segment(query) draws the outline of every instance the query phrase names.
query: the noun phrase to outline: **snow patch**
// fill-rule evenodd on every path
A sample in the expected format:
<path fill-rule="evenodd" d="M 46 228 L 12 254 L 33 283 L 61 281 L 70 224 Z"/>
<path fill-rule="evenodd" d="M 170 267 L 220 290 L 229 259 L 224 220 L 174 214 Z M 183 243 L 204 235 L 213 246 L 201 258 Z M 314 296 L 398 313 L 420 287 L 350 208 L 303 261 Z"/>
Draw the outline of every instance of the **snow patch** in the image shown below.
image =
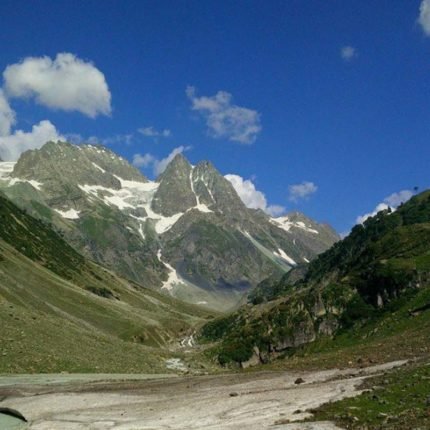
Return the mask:
<path fill-rule="evenodd" d="M 36 189 L 40 191 L 43 184 L 35 180 L 27 180 L 29 181 L 25 181 L 27 182 L 31 185 Z"/>
<path fill-rule="evenodd" d="M 196 204 L 198 207 L 200 203 L 199 199 L 199 196 L 195 193 L 193 177 L 194 165 L 191 169 L 189 177 L 190 181 L 191 189 L 194 195 L 195 195 L 196 200 Z"/>
<path fill-rule="evenodd" d="M 315 234 L 319 234 L 319 232 L 311 227 L 306 225 L 304 222 L 300 221 L 295 222 L 291 221 L 290 220 L 288 216 L 283 216 L 285 217 L 271 218 L 268 220 L 274 225 L 288 232 L 289 232 L 292 227 L 299 228 L 307 232 Z"/>
<path fill-rule="evenodd" d="M 159 216 L 160 217 L 158 221 L 155 226 L 155 229 L 158 234 L 162 234 L 169 230 L 183 215 L 183 213 L 178 213 L 169 217 L 165 217 Z"/>
<path fill-rule="evenodd" d="M 104 201 L 111 205 L 117 206 L 120 210 L 123 210 L 127 208 L 131 208 L 135 209 L 136 207 L 129 203 L 124 200 L 128 197 L 128 193 L 119 193 L 116 195 L 110 196 L 106 196 L 104 197 Z"/>
<path fill-rule="evenodd" d="M 289 263 L 289 264 L 293 265 L 297 265 L 297 263 L 290 257 L 280 248 L 278 248 L 278 252 L 274 251 L 274 255 L 283 259 Z"/>
<path fill-rule="evenodd" d="M 190 180 L 191 189 L 196 199 L 196 206 L 192 208 L 191 208 L 187 210 L 195 209 L 199 210 L 201 212 L 205 213 L 214 212 L 208 208 L 207 205 L 200 203 L 200 199 L 196 192 L 195 193 L 193 176 L 194 166 L 191 169 L 189 178 Z"/>
<path fill-rule="evenodd" d="M 141 236 L 144 241 L 145 239 L 145 235 L 143 231 L 143 228 L 142 223 L 139 223 L 139 227 L 138 231 Z"/>
<path fill-rule="evenodd" d="M 161 289 L 165 289 L 171 292 L 175 286 L 180 284 L 183 283 L 179 277 L 176 271 L 171 265 L 164 261 L 162 259 L 161 249 L 157 251 L 157 257 L 158 259 L 169 271 L 168 277 L 167 281 L 164 281 L 162 286 Z"/>
<path fill-rule="evenodd" d="M 34 188 L 40 191 L 43 184 L 35 180 L 26 180 L 18 178 L 12 178 L 10 179 L 9 180 L 9 185 L 12 186 L 16 184 L 17 183 L 28 183 Z"/>
<path fill-rule="evenodd" d="M 106 173 L 106 171 L 98 165 L 96 163 L 92 162 L 92 164 L 95 168 L 99 170 L 103 173 Z"/>
<path fill-rule="evenodd" d="M 97 185 L 79 185 L 79 188 L 87 194 L 101 200 L 108 205 L 115 206 L 121 210 L 144 208 L 147 215 L 144 217 L 137 217 L 131 214 L 129 216 L 144 222 L 148 219 L 153 220 L 156 233 L 160 235 L 168 231 L 185 214 L 181 212 L 167 217 L 157 213 L 152 210 L 151 206 L 154 195 L 159 186 L 159 183 L 149 181 L 145 182 L 129 180 L 113 175 L 120 181 L 121 189 L 117 190 Z M 196 194 L 196 206 L 187 210 L 188 211 L 194 209 L 204 213 L 214 212 L 201 202 Z M 139 233 L 143 239 L 145 238 L 142 225 L 140 223 Z M 194 193 L 194 187 L 191 181 L 191 186 Z M 192 181 L 192 173 L 189 180 Z"/>
<path fill-rule="evenodd" d="M 58 209 L 53 209 L 64 218 L 69 219 L 79 219 L 79 214 L 80 212 L 72 208 L 65 211 L 62 211 Z"/>
<path fill-rule="evenodd" d="M 195 209 L 196 209 L 203 213 L 213 213 L 213 211 L 208 208 L 207 205 L 201 203 L 190 209 L 188 210 Z"/>
<path fill-rule="evenodd" d="M 14 169 L 16 162 L 0 162 L 0 180 L 8 181 L 9 186 L 15 185 L 17 183 L 28 183 L 36 189 L 40 191 L 43 184 L 35 180 L 29 180 L 17 178 L 13 178 L 10 176 Z"/>

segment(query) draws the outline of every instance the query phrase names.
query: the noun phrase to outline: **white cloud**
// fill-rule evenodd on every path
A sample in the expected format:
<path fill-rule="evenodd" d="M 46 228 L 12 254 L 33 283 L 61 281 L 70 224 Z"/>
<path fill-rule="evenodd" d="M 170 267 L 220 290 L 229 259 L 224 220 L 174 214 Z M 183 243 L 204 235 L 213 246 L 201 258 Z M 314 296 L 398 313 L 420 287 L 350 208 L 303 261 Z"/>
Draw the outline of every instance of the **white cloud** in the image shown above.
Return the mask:
<path fill-rule="evenodd" d="M 70 111 L 78 111 L 93 118 L 100 114 L 109 115 L 111 111 L 111 95 L 103 73 L 90 62 L 86 62 L 69 53 L 59 53 L 54 60 L 46 56 L 42 57 L 27 57 L 19 63 L 9 65 L 3 73 L 5 88 L 8 97 L 23 98 L 34 98 L 36 102 L 49 108 Z"/>
<path fill-rule="evenodd" d="M 205 117 L 209 133 L 213 138 L 227 138 L 228 140 L 238 142 L 244 144 L 252 144 L 256 139 L 258 134 L 262 129 L 260 121 L 260 115 L 257 111 L 232 104 L 232 95 L 224 91 L 218 91 L 216 95 L 209 97 L 205 96 L 199 97 L 196 96 L 196 91 L 194 87 L 189 86 L 186 90 L 187 97 L 191 100 L 192 104 L 191 109 L 198 112 Z"/>
<path fill-rule="evenodd" d="M 345 46 L 341 48 L 340 52 L 341 58 L 345 61 L 350 61 L 356 57 L 357 55 L 356 49 L 354 47 L 350 46 Z"/>
<path fill-rule="evenodd" d="M 145 136 L 150 137 L 169 137 L 171 136 L 171 132 L 169 129 L 165 129 L 160 131 L 156 130 L 153 126 L 149 126 L 149 127 L 140 128 L 139 127 L 138 132 Z"/>
<path fill-rule="evenodd" d="M 60 135 L 53 124 L 49 120 L 45 120 L 33 126 L 31 132 L 25 132 L 21 130 L 17 130 L 11 135 L 0 137 L 0 157 L 5 161 L 16 161 L 19 157 L 21 153 L 27 150 L 39 148 L 49 141 L 65 140 L 65 138 Z"/>
<path fill-rule="evenodd" d="M 285 212 L 285 207 L 278 205 L 267 205 L 267 200 L 263 192 L 256 190 L 254 183 L 250 180 L 244 180 L 241 176 L 233 174 L 228 174 L 224 176 L 233 186 L 239 196 L 245 205 L 250 208 L 256 209 L 260 209 L 266 212 L 272 216 L 278 216 Z"/>
<path fill-rule="evenodd" d="M 10 134 L 11 128 L 15 121 L 15 112 L 11 108 L 6 98 L 2 89 L 0 89 L 0 136 L 6 136 Z"/>
<path fill-rule="evenodd" d="M 153 155 L 152 155 L 148 153 L 143 155 L 139 154 L 134 154 L 132 164 L 135 166 L 139 168 L 145 168 L 153 164 L 156 159 Z"/>
<path fill-rule="evenodd" d="M 318 187 L 312 182 L 305 181 L 300 184 L 296 184 L 292 185 L 289 186 L 289 200 L 294 202 L 298 202 L 300 200 L 309 198 L 309 196 L 313 194 L 317 191 Z"/>
<path fill-rule="evenodd" d="M 424 32 L 427 36 L 430 36 L 430 0 L 422 0 L 421 4 L 420 5 L 420 12 L 419 16 L 418 21 L 422 28 Z"/>
<path fill-rule="evenodd" d="M 155 177 L 159 175 L 164 172 L 170 162 L 174 159 L 176 155 L 187 151 L 191 149 L 191 146 L 181 146 L 180 147 L 174 148 L 168 156 L 160 160 L 155 156 L 149 153 L 143 154 L 134 154 L 133 159 L 133 164 L 137 167 L 141 167 L 146 168 L 152 166 Z"/>
<path fill-rule="evenodd" d="M 171 153 L 166 157 L 160 160 L 155 160 L 153 164 L 154 164 L 154 174 L 157 176 L 164 172 L 168 165 L 175 157 L 177 155 L 191 149 L 191 146 L 182 146 L 182 145 L 178 147 L 173 149 Z"/>
<path fill-rule="evenodd" d="M 384 202 L 388 204 L 391 208 L 396 208 L 401 204 L 409 200 L 414 194 L 414 192 L 410 190 L 402 190 L 402 191 L 395 193 L 392 194 L 384 199 Z"/>
<path fill-rule="evenodd" d="M 372 212 L 359 216 L 355 219 L 357 224 L 363 224 L 367 219 L 376 215 L 380 211 L 389 209 L 394 210 L 401 204 L 409 200 L 414 194 L 414 192 L 410 190 L 403 190 L 399 192 L 391 194 L 391 195 L 384 198 L 383 202 L 379 203 Z"/>
<path fill-rule="evenodd" d="M 282 215 L 286 212 L 286 208 L 284 206 L 278 205 L 270 205 L 266 208 L 266 212 L 273 217 L 277 217 Z"/>
<path fill-rule="evenodd" d="M 232 174 L 228 174 L 224 176 L 232 185 L 245 205 L 250 208 L 266 210 L 267 206 L 267 201 L 264 194 L 256 189 L 255 186 L 251 180 L 244 180 L 241 176 Z"/>

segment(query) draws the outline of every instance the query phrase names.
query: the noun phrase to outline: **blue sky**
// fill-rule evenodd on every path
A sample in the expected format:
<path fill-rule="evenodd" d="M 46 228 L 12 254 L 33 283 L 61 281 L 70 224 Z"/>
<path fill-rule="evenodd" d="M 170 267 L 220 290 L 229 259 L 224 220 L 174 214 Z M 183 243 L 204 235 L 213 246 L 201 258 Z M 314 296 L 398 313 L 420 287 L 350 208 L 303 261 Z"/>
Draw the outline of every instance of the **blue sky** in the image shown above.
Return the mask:
<path fill-rule="evenodd" d="M 34 1 L 3 0 L 0 5 L 1 22 L 0 33 L 0 68 L 4 73 L 0 102 L 0 148 L 5 154 L 12 146 L 18 151 L 37 146 L 43 133 L 101 142 L 140 166 L 149 178 L 166 163 L 160 162 L 173 152 L 183 150 L 192 163 L 209 158 L 223 174 L 232 174 L 247 203 L 276 212 L 274 205 L 303 212 L 319 221 L 330 222 L 340 233 L 349 230 L 359 216 L 373 211 L 378 204 L 395 205 L 409 195 L 414 186 L 424 189 L 429 187 L 430 83 L 430 0 L 383 0 L 185 1 Z M 79 82 L 71 80 L 66 68 L 72 70 Z M 37 130 L 31 127 L 47 119 Z"/>

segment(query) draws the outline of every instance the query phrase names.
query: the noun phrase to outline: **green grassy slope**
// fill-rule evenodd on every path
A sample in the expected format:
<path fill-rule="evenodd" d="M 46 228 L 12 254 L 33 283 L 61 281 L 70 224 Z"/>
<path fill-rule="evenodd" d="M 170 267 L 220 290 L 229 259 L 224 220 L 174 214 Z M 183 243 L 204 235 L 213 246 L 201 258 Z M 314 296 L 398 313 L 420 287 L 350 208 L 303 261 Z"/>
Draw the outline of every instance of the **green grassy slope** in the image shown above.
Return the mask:
<path fill-rule="evenodd" d="M 219 342 L 212 351 L 222 363 L 235 362 L 244 362 L 254 355 L 257 346 L 260 362 L 269 361 L 275 357 L 296 356 L 313 356 L 316 364 L 322 365 L 324 357 L 333 364 L 338 360 L 357 357 L 357 353 L 374 355 L 378 359 L 378 351 L 395 356 L 419 354 L 430 336 L 430 192 L 425 192 L 413 198 L 393 213 L 384 212 L 354 228 L 349 237 L 336 244 L 310 264 L 306 274 L 301 273 L 301 280 L 293 282 L 295 275 L 294 270 L 283 278 L 279 283 L 269 284 L 269 292 L 253 298 L 254 305 L 247 305 L 232 315 L 208 323 L 202 330 L 203 340 Z"/>
<path fill-rule="evenodd" d="M 316 416 L 311 420 L 328 420 L 335 421 L 344 429 L 386 429 L 399 430 L 426 429 L 430 428 L 430 415 L 429 411 L 430 403 L 430 363 L 425 361 L 410 364 L 393 372 L 365 381 L 362 388 L 369 390 L 358 397 L 324 405 L 314 412 Z"/>
<path fill-rule="evenodd" d="M 109 271 L 85 259 L 66 243 L 46 225 L 30 217 L 0 195 L 0 372 L 52 372 L 65 371 L 132 372 L 166 371 L 161 358 L 168 355 L 166 346 L 209 316 L 206 311 L 119 278 Z"/>

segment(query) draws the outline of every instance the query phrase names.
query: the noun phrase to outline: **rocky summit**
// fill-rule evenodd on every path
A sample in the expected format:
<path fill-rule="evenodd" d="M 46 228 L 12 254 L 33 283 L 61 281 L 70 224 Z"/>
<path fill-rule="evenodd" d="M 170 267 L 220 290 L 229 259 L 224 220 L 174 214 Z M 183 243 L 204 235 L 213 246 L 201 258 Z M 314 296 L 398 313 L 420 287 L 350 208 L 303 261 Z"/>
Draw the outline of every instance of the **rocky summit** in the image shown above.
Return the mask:
<path fill-rule="evenodd" d="M 52 224 L 68 243 L 89 258 L 144 286 L 160 290 L 186 301 L 217 309 L 228 309 L 240 304 L 248 290 L 270 276 L 280 276 L 292 268 L 310 261 L 339 239 L 332 227 L 314 222 L 298 212 L 274 219 L 262 211 L 247 208 L 229 181 L 220 174 L 210 162 L 202 161 L 193 167 L 183 155 L 177 155 L 155 181 L 150 181 L 124 159 L 108 149 L 97 145 L 76 145 L 64 142 L 49 142 L 40 149 L 24 152 L 17 162 L 0 162 L 0 187 L 9 198 L 32 215 Z"/>

